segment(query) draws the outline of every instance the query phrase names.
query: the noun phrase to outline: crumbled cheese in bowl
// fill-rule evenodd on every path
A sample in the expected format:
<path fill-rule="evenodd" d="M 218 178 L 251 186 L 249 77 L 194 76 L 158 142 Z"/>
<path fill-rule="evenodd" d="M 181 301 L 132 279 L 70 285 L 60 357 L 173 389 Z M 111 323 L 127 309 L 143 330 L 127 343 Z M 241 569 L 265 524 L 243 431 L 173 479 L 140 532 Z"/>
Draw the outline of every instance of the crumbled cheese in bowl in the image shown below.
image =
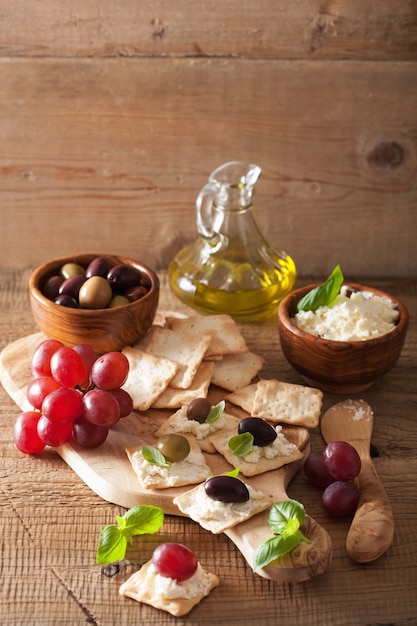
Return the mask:
<path fill-rule="evenodd" d="M 384 335 L 393 329 L 399 317 L 399 312 L 394 302 L 389 297 L 379 296 L 369 291 L 359 291 L 349 292 L 349 287 L 343 286 L 339 295 L 332 305 L 319 307 L 315 312 L 309 311 L 300 311 L 294 316 L 293 321 L 297 327 L 308 333 L 325 339 L 340 341 L 363 341 Z"/>

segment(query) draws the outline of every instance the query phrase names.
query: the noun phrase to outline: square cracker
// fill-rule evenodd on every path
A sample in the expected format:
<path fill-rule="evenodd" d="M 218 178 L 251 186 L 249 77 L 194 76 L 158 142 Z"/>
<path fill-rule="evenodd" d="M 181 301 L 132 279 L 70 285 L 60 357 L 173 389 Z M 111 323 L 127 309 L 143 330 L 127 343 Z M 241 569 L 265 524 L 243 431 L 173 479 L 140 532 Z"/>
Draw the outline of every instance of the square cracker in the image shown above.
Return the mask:
<path fill-rule="evenodd" d="M 248 519 L 266 509 L 272 504 L 271 500 L 260 491 L 257 491 L 247 484 L 250 495 L 249 501 L 238 503 L 229 503 L 217 502 L 215 514 L 210 512 L 210 498 L 205 494 L 204 484 L 201 484 L 188 491 L 174 498 L 173 502 L 180 510 L 183 513 L 198 523 L 203 528 L 215 534 L 219 534 L 232 527 Z"/>
<path fill-rule="evenodd" d="M 194 398 L 201 397 L 206 397 L 210 384 L 213 371 L 214 363 L 203 361 L 198 368 L 190 387 L 183 389 L 174 388 L 169 385 L 153 403 L 151 408 L 166 409 L 172 409 L 179 408 L 184 405 L 188 405 Z"/>
<path fill-rule="evenodd" d="M 233 392 L 226 397 L 226 399 L 235 405 L 240 407 L 248 413 L 252 414 L 253 403 L 257 387 L 257 383 L 252 383 Z"/>
<path fill-rule="evenodd" d="M 262 456 L 255 462 L 246 461 L 244 457 L 239 457 L 230 449 L 229 444 L 231 437 L 235 435 L 237 431 L 231 433 L 230 431 L 225 433 L 221 432 L 210 437 L 210 440 L 218 452 L 223 455 L 227 462 L 234 467 L 240 469 L 241 473 L 248 477 L 257 475 L 275 469 L 277 469 L 285 465 L 302 458 L 304 455 L 295 445 L 287 441 L 283 433 L 278 432 L 278 436 L 283 443 L 284 449 L 288 445 L 288 450 L 282 455 L 277 455 L 270 459 Z"/>
<path fill-rule="evenodd" d="M 252 379 L 256 376 L 263 366 L 264 362 L 263 358 L 251 352 L 231 354 L 224 355 L 221 361 L 215 362 L 212 378 L 212 384 L 219 386 L 229 391 L 233 392 L 245 387 L 251 383 Z"/>
<path fill-rule="evenodd" d="M 236 323 L 230 315 L 226 314 L 212 314 L 214 315 L 203 316 L 197 315 L 182 319 L 168 317 L 166 321 L 166 326 L 171 329 L 176 331 L 185 330 L 198 336 L 206 334 L 211 336 L 211 340 L 206 353 L 206 358 L 221 355 L 232 353 L 243 353 L 249 351 L 246 343 Z"/>
<path fill-rule="evenodd" d="M 179 368 L 179 364 L 168 359 L 158 357 L 138 349 L 130 347 L 127 347 L 122 350 L 129 362 L 129 373 L 126 381 L 122 387 L 132 396 L 134 409 L 142 411 L 149 409 L 152 404 L 162 393 L 176 374 Z"/>
<path fill-rule="evenodd" d="M 318 426 L 321 411 L 323 395 L 321 390 L 297 384 L 287 383 L 274 379 L 262 380 L 257 383 L 255 395 L 253 400 L 252 413 L 253 417 L 261 417 L 273 423 L 285 423 L 298 426 L 303 426 L 307 428 L 314 428 Z"/>
<path fill-rule="evenodd" d="M 155 592 L 155 586 L 154 581 L 156 576 L 153 572 L 152 563 L 152 559 L 143 565 L 138 571 L 134 572 L 128 580 L 123 583 L 119 589 L 120 595 L 131 598 L 137 601 L 165 611 L 176 617 L 185 615 L 215 588 L 219 583 L 219 578 L 215 575 L 205 570 L 200 566 L 197 571 L 202 581 L 204 590 L 194 597 L 188 598 L 169 598 Z M 178 584 L 186 586 L 187 581 Z"/>
<path fill-rule="evenodd" d="M 169 433 L 191 434 L 195 436 L 203 452 L 214 454 L 216 450 L 209 438 L 214 434 L 220 431 L 236 431 L 240 420 L 237 418 L 225 412 L 224 411 L 217 421 L 211 424 L 200 424 L 194 420 L 189 420 L 186 416 L 187 406 L 182 407 L 166 420 L 155 433 L 156 437 Z"/>
<path fill-rule="evenodd" d="M 204 456 L 199 445 L 194 437 L 185 435 L 190 443 L 190 453 L 183 461 L 171 463 L 167 468 L 154 465 L 144 460 L 140 447 L 130 447 L 126 448 L 126 452 L 131 463 L 133 469 L 142 487 L 152 489 L 163 489 L 196 484 L 202 482 L 212 475 L 212 470 L 207 464 Z"/>
<path fill-rule="evenodd" d="M 170 386 L 181 389 L 185 389 L 190 386 L 199 366 L 203 360 L 206 351 L 211 339 L 209 335 L 196 335 L 184 329 L 180 331 L 175 331 L 164 327 L 154 326 L 150 330 L 150 335 L 147 340 L 146 351 L 151 354 L 161 357 L 166 358 L 179 364 L 179 369 L 173 378 L 170 382 Z"/>

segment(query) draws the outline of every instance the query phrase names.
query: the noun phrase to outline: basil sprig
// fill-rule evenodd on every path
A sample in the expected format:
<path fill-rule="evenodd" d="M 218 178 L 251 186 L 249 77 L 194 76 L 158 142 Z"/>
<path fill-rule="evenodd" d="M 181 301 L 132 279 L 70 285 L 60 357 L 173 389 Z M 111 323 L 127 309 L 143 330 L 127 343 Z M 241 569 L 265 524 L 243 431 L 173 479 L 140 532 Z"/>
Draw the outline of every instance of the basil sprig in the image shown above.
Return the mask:
<path fill-rule="evenodd" d="M 304 311 L 316 311 L 321 306 L 330 306 L 339 294 L 341 285 L 343 284 L 344 278 L 342 271 L 338 264 L 326 280 L 326 281 L 309 291 L 297 304 L 297 312 Z"/>
<path fill-rule="evenodd" d="M 290 499 L 282 502 L 274 503 L 271 508 L 268 517 L 268 524 L 275 535 L 267 540 L 256 549 L 254 556 L 254 569 L 255 571 L 264 567 L 275 561 L 292 550 L 302 541 L 308 543 L 312 543 L 300 532 L 299 527 L 305 522 L 305 514 L 304 505 L 294 500 Z"/>
<path fill-rule="evenodd" d="M 170 464 L 162 453 L 158 448 L 151 446 L 142 446 L 141 451 L 144 460 L 151 464 L 161 467 L 166 468 L 170 466 Z"/>
<path fill-rule="evenodd" d="M 106 525 L 101 528 L 99 542 L 96 555 L 96 563 L 101 564 L 114 562 L 123 559 L 125 556 L 128 543 L 132 543 L 133 535 L 148 534 L 152 534 L 158 531 L 162 525 L 164 520 L 164 513 L 161 508 L 150 505 L 138 505 L 128 510 L 122 517 L 116 515 L 117 525 Z"/>
<path fill-rule="evenodd" d="M 230 449 L 235 455 L 239 457 L 243 457 L 250 453 L 252 450 L 254 442 L 254 436 L 249 432 L 245 432 L 240 434 L 233 436 L 229 441 L 228 445 Z"/>
<path fill-rule="evenodd" d="M 225 406 L 225 401 L 223 400 L 212 407 L 205 420 L 205 423 L 211 424 L 218 420 L 218 419 L 224 410 Z"/>

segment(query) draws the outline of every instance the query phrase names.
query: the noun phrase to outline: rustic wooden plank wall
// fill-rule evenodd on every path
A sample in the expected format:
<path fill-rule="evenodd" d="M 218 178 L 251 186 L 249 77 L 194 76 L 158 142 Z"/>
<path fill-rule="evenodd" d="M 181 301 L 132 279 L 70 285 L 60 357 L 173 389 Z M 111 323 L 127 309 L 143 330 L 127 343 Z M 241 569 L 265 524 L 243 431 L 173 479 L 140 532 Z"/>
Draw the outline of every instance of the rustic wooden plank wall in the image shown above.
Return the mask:
<path fill-rule="evenodd" d="M 0 0 L 0 265 L 30 267 L 58 255 L 81 251 L 107 251 L 133 256 L 157 267 L 165 267 L 176 250 L 195 236 L 194 199 L 211 171 L 226 160 L 239 159 L 254 161 L 264 170 L 254 195 L 255 217 L 271 243 L 293 255 L 301 276 L 325 275 L 339 262 L 348 277 L 417 276 L 417 177 L 417 1 L 301 0 L 284 1 L 208 0 L 202 5 L 190 0 L 126 0 L 112 1 Z"/>

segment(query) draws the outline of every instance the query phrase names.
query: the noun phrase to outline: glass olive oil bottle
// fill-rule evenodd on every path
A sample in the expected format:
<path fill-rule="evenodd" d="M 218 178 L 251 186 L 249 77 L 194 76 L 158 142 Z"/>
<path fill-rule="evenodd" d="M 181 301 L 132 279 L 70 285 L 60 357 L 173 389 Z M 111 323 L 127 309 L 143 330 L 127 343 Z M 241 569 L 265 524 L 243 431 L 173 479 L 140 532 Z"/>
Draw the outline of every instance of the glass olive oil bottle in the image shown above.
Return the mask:
<path fill-rule="evenodd" d="M 179 299 L 199 311 L 207 313 L 228 313 L 237 321 L 261 321 L 276 313 L 279 301 L 294 288 L 296 277 L 296 267 L 293 259 L 284 252 L 271 248 L 259 230 L 252 214 L 252 198 L 253 188 L 261 172 L 257 165 L 234 161 L 222 165 L 213 172 L 197 198 L 197 228 L 199 236 L 195 242 L 181 250 L 170 263 L 168 274 L 171 287 Z"/>

